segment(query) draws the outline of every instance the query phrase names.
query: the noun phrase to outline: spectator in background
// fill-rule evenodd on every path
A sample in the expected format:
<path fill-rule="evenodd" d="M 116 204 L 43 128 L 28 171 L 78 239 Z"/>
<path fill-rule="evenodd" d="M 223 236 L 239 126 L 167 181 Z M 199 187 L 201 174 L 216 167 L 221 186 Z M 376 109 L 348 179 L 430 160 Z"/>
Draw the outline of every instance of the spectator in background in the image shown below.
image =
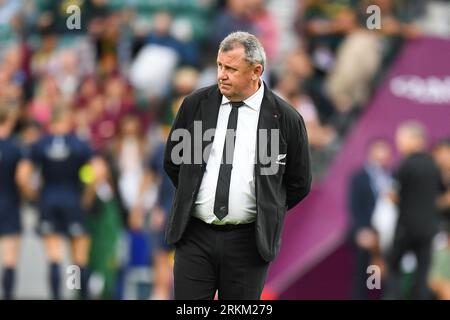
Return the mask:
<path fill-rule="evenodd" d="M 117 14 L 111 14 L 110 16 L 103 18 L 97 35 L 97 32 L 94 37 L 96 50 L 97 66 L 97 72 L 104 77 L 112 77 L 119 69 L 119 55 L 120 33 L 120 16 Z"/>
<path fill-rule="evenodd" d="M 11 110 L 6 106 L 0 104 L 0 251 L 2 259 L 2 270 L 3 268 L 2 282 L 3 296 L 5 300 L 9 300 L 13 298 L 13 292 L 15 280 L 15 271 L 19 256 L 19 245 L 21 229 L 21 222 L 19 209 L 20 203 L 19 187 L 23 187 L 24 183 L 23 176 L 24 169 L 22 153 L 20 148 L 10 136 L 15 123 L 15 116 Z"/>
<path fill-rule="evenodd" d="M 366 103 L 372 92 L 375 83 L 382 76 L 383 68 L 391 61 L 403 39 L 417 37 L 420 33 L 411 19 L 402 19 L 407 6 L 400 6 L 400 2 L 391 0 L 362 1 L 352 9 L 339 10 L 336 16 L 336 24 L 343 32 L 344 37 L 337 48 L 333 65 L 325 79 L 325 89 L 336 110 L 333 120 L 339 132 L 345 134 L 355 116 Z M 366 10 L 369 5 L 376 5 L 380 8 L 382 28 L 378 30 L 369 30 L 366 25 L 368 16 Z"/>
<path fill-rule="evenodd" d="M 22 47 L 18 46 L 9 47 L 2 58 L 2 63 L 5 70 L 9 77 L 11 82 L 17 85 L 21 86 L 25 86 L 27 82 L 29 76 L 26 71 L 24 67 L 25 63 L 25 58 L 26 52 Z"/>
<path fill-rule="evenodd" d="M 55 109 L 57 105 L 60 105 L 63 101 L 58 85 L 54 77 L 49 75 L 42 77 L 33 100 L 30 103 L 28 108 L 29 112 L 29 117 L 37 121 L 40 125 L 47 130 L 51 120 L 51 116 Z"/>
<path fill-rule="evenodd" d="M 367 267 L 371 264 L 377 264 L 380 268 L 384 269 L 383 261 L 380 258 L 380 248 L 379 237 L 376 231 L 372 225 L 372 218 L 378 199 L 386 195 L 391 188 L 391 180 L 388 170 L 391 158 L 391 148 L 388 142 L 380 138 L 371 140 L 368 146 L 368 157 L 365 165 L 354 173 L 351 179 L 348 194 L 348 205 L 351 216 L 351 229 L 350 234 L 354 252 L 354 270 L 352 299 L 368 299 L 368 289 L 366 284 L 367 276 Z"/>
<path fill-rule="evenodd" d="M 4 48 L 5 50 L 4 44 L 8 45 L 10 43 L 16 40 L 17 33 L 20 29 L 21 25 L 20 15 L 23 3 L 17 0 L 0 0 L 0 56 L 2 55 Z"/>
<path fill-rule="evenodd" d="M 57 70 L 54 71 L 55 76 L 55 80 L 57 83 L 63 99 L 67 103 L 72 103 L 73 99 L 81 81 L 81 77 L 80 70 L 78 67 L 81 61 L 78 60 L 77 52 L 71 49 L 61 50 L 58 54 L 58 63 Z"/>
<path fill-rule="evenodd" d="M 104 91 L 105 104 L 104 117 L 111 120 L 113 122 L 115 127 L 117 127 L 122 118 L 126 115 L 134 111 L 134 100 L 133 95 L 130 91 L 130 88 L 125 78 L 121 76 L 117 75 L 107 79 L 105 85 L 105 93 Z M 118 132 L 116 128 L 115 133 Z"/>
<path fill-rule="evenodd" d="M 302 90 L 310 97 L 317 109 L 318 117 L 323 124 L 329 123 L 329 120 L 334 113 L 334 107 L 324 93 L 322 87 L 322 81 L 317 75 L 315 71 L 310 57 L 304 48 L 299 47 L 288 54 L 284 59 L 284 63 L 279 76 L 281 79 L 285 73 L 291 72 L 300 78 L 300 85 Z"/>
<path fill-rule="evenodd" d="M 327 0 L 312 0 L 307 2 L 303 15 L 299 17 L 298 26 L 300 34 L 304 36 L 307 43 L 308 52 L 310 53 L 314 66 L 318 72 L 323 75 L 329 72 L 334 63 L 335 56 L 335 52 L 347 32 L 349 27 L 352 28 L 352 22 L 348 18 L 348 14 L 352 12 L 356 6 L 356 1 L 340 0 L 335 1 Z"/>
<path fill-rule="evenodd" d="M 278 94 L 289 103 L 301 114 L 304 119 L 308 134 L 308 137 L 311 147 L 320 149 L 325 147 L 331 143 L 335 137 L 335 133 L 333 128 L 321 124 L 315 105 L 308 95 L 301 91 L 301 78 L 294 73 L 287 71 L 280 78 L 274 90 Z"/>
<path fill-rule="evenodd" d="M 381 77 L 386 67 L 395 55 L 404 38 L 413 38 L 420 34 L 412 19 L 417 18 L 415 6 L 405 5 L 405 1 L 382 0 L 378 1 L 330 0 L 312 0 L 306 2 L 305 9 L 299 17 L 297 25 L 301 36 L 305 38 L 305 47 L 312 61 L 314 68 L 314 73 L 309 84 L 313 92 L 312 97 L 321 110 L 332 123 L 341 136 L 345 134 L 370 96 L 374 85 Z M 378 30 L 369 30 L 366 25 L 368 17 L 366 10 L 369 5 L 377 5 L 381 12 L 382 28 Z M 408 11 L 406 20 L 404 11 Z"/>
<path fill-rule="evenodd" d="M 164 158 L 165 142 L 168 138 L 169 128 L 162 127 L 159 140 L 155 150 L 148 164 L 144 178 L 141 183 L 138 201 L 130 214 L 142 216 L 135 218 L 142 223 L 145 212 L 143 203 L 145 191 L 152 185 L 158 186 L 158 198 L 150 214 L 150 232 L 152 241 L 154 257 L 154 288 L 151 297 L 152 300 L 166 300 L 172 298 L 172 266 L 173 262 L 170 253 L 174 250 L 173 246 L 167 244 L 164 238 L 164 233 L 167 222 L 168 216 L 170 212 L 175 191 L 174 187 L 163 168 Z M 143 229 L 144 226 L 135 225 Z"/>
<path fill-rule="evenodd" d="M 107 79 L 104 86 L 104 92 L 99 92 L 90 99 L 88 105 L 87 110 L 81 114 L 79 119 L 85 128 L 82 131 L 84 135 L 90 138 L 95 149 L 104 149 L 110 151 L 113 147 L 115 137 L 119 134 L 119 130 L 120 123 L 125 116 L 131 113 L 135 110 L 133 94 L 125 79 L 118 75 Z"/>
<path fill-rule="evenodd" d="M 0 0 L 0 26 L 8 25 L 11 24 L 14 19 L 16 19 L 20 12 L 22 1 L 6 0 Z"/>
<path fill-rule="evenodd" d="M 40 80 L 40 78 L 50 73 L 57 57 L 57 53 L 58 35 L 50 31 L 48 32 L 42 33 L 40 38 L 41 42 L 38 48 L 34 52 L 31 59 L 31 73 L 35 80 Z"/>
<path fill-rule="evenodd" d="M 272 14 L 266 7 L 266 1 L 262 0 L 247 0 L 249 3 L 249 7 L 250 19 L 257 32 L 257 36 L 266 50 L 267 60 L 268 67 L 274 59 L 278 51 L 279 39 L 279 34 L 278 27 L 274 18 Z"/>
<path fill-rule="evenodd" d="M 376 32 L 369 30 L 364 26 L 360 26 L 357 19 L 357 12 L 349 10 L 341 10 L 338 16 L 340 24 L 346 26 L 346 36 L 337 49 L 334 63 L 325 80 L 325 87 L 328 94 L 336 109 L 337 114 L 348 117 L 350 112 L 360 108 L 365 104 L 371 92 L 371 84 L 381 64 L 382 54 L 380 46 L 380 37 Z"/>
<path fill-rule="evenodd" d="M 130 72 L 130 81 L 137 90 L 149 100 L 158 99 L 166 95 L 169 91 L 171 77 L 178 63 L 184 60 L 188 63 L 191 63 L 191 53 L 185 50 L 184 46 L 170 34 L 170 30 L 172 22 L 172 18 L 168 12 L 159 12 L 155 17 L 153 23 L 153 30 L 143 42 L 141 46 L 142 39 L 135 39 L 135 45 L 140 49 L 135 49 L 137 53 L 136 57 L 131 65 Z"/>
<path fill-rule="evenodd" d="M 119 240 L 122 228 L 122 221 L 121 206 L 109 164 L 106 158 L 102 157 L 96 157 L 91 163 L 93 177 L 93 181 L 87 181 L 88 185 L 83 196 L 83 204 L 88 213 L 87 224 L 91 240 L 89 255 L 89 269 L 91 273 L 90 277 L 89 286 L 92 298 L 110 299 L 114 299 L 116 291 L 117 277 L 117 273 L 119 266 L 118 250 Z"/>
<path fill-rule="evenodd" d="M 77 111 L 75 115 L 77 134 L 89 141 L 94 150 L 102 150 L 107 148 L 115 129 L 113 123 L 104 117 L 105 107 L 105 99 L 104 94 L 98 93 L 88 100 L 85 108 Z"/>
<path fill-rule="evenodd" d="M 72 262 L 80 267 L 81 298 L 88 299 L 88 272 L 87 268 L 89 243 L 85 222 L 85 213 L 81 206 L 82 186 L 79 177 L 79 169 L 92 158 L 92 152 L 89 146 L 71 133 L 72 127 L 72 114 L 67 110 L 62 108 L 53 110 L 50 130 L 50 134 L 40 139 L 31 149 L 30 159 L 27 163 L 27 180 L 30 182 L 34 164 L 41 168 L 43 184 L 39 194 L 40 221 L 38 229 L 44 240 L 47 256 L 50 264 L 49 277 L 52 298 L 57 300 L 61 298 L 60 264 L 63 258 L 63 235 L 69 236 L 71 243 Z M 27 194 L 31 195 L 37 191 L 28 189 Z"/>
<path fill-rule="evenodd" d="M 74 104 L 75 108 L 79 110 L 87 108 L 89 103 L 97 94 L 101 93 L 101 89 L 96 77 L 92 76 L 85 76 L 82 80 L 76 93 L 76 96 L 74 100 Z"/>
<path fill-rule="evenodd" d="M 219 12 L 213 24 L 214 28 L 212 31 L 211 36 L 212 47 L 216 48 L 222 40 L 225 37 L 232 32 L 239 30 L 257 34 L 257 31 L 255 27 L 252 23 L 251 16 L 253 7 L 251 1 L 233 0 L 227 0 L 226 3 L 225 8 Z"/>
<path fill-rule="evenodd" d="M 450 300 L 450 216 L 450 139 L 445 139 L 438 142 L 433 149 L 433 155 L 435 160 L 441 171 L 442 185 L 442 193 L 438 200 L 438 206 L 440 210 L 441 225 L 440 229 L 441 231 L 442 243 L 433 253 L 432 261 L 429 279 L 429 286 L 435 294 L 437 299 Z"/>
<path fill-rule="evenodd" d="M 433 155 L 437 165 L 440 169 L 441 173 L 442 189 L 442 193 L 438 201 L 438 205 L 441 212 L 440 219 L 441 217 L 441 225 L 443 230 L 449 230 L 450 226 L 450 139 L 444 139 L 439 142 L 433 149 Z"/>
<path fill-rule="evenodd" d="M 400 263 L 404 254 L 410 250 L 415 254 L 417 262 L 410 299 L 426 299 L 430 298 L 427 282 L 429 268 L 431 260 L 431 244 L 438 227 L 438 215 L 436 203 L 440 190 L 440 173 L 432 158 L 426 152 L 426 132 L 422 125 L 414 121 L 409 121 L 400 125 L 396 133 L 396 142 L 398 150 L 403 158 L 394 176 L 397 184 L 395 197 L 399 210 L 399 215 L 394 237 L 393 245 L 389 260 L 388 297 L 396 299 L 405 298 L 400 285 L 401 275 Z"/>
<path fill-rule="evenodd" d="M 24 99 L 30 94 L 29 89 L 30 81 L 29 74 L 26 67 L 27 51 L 24 47 L 16 46 L 15 45 L 7 48 L 5 53 L 2 57 L 0 54 L 0 104 L 8 105 L 13 108 L 23 110 Z M 16 116 L 20 117 L 21 113 Z"/>
<path fill-rule="evenodd" d="M 158 45 L 166 47 L 171 48 L 177 53 L 180 59 L 180 64 L 185 64 L 195 66 L 198 64 L 197 58 L 198 54 L 194 45 L 192 45 L 188 42 L 189 43 L 184 43 L 175 38 L 171 33 L 172 23 L 172 17 L 170 13 L 162 11 L 155 14 L 154 19 L 152 32 L 148 35 L 145 41 L 145 44 L 150 45 Z"/>
<path fill-rule="evenodd" d="M 322 124 L 315 104 L 308 94 L 305 93 L 303 88 L 301 74 L 291 69 L 285 68 L 288 70 L 282 74 L 275 87 L 274 92 L 287 101 L 301 114 L 304 119 L 310 145 L 311 152 L 313 181 L 319 181 L 324 171 L 335 152 L 339 142 L 337 135 L 333 127 Z"/>
<path fill-rule="evenodd" d="M 20 143 L 25 153 L 26 154 L 30 152 L 31 152 L 31 148 L 34 143 L 38 141 L 41 136 L 42 132 L 42 127 L 35 121 L 31 120 L 27 120 L 20 124 L 19 131 L 19 137 Z"/>
<path fill-rule="evenodd" d="M 429 277 L 428 278 L 428 284 L 435 295 L 436 299 L 443 300 L 450 300 L 450 234 L 450 230 L 448 226 L 443 230 L 442 237 L 442 245 L 437 248 L 433 253 L 432 260 Z"/>
<path fill-rule="evenodd" d="M 161 112 L 159 118 L 162 123 L 171 124 L 175 118 L 183 99 L 189 94 L 195 90 L 199 76 L 198 71 L 191 67 L 183 67 L 178 69 L 175 73 L 173 77 L 173 81 L 172 90 L 170 94 L 169 93 L 170 100 L 166 102 L 164 109 Z"/>
<path fill-rule="evenodd" d="M 121 120 L 120 127 L 113 151 L 113 155 L 115 160 L 114 164 L 118 173 L 118 187 L 123 204 L 129 215 L 129 224 L 132 229 L 139 229 L 142 224 L 143 216 L 136 216 L 129 214 L 139 200 L 139 189 L 145 172 L 144 160 L 148 152 L 142 131 L 141 124 L 138 117 L 134 115 L 128 115 Z M 142 201 L 145 209 L 149 210 L 152 206 L 156 197 L 154 187 L 150 190 L 146 190 L 145 195 Z"/>
<path fill-rule="evenodd" d="M 0 85 L 2 89 L 0 92 L 0 105 L 6 106 L 19 112 L 18 117 L 23 109 L 23 94 L 22 85 L 16 84 L 8 78 L 8 75 L 2 71 L 0 65 Z"/>

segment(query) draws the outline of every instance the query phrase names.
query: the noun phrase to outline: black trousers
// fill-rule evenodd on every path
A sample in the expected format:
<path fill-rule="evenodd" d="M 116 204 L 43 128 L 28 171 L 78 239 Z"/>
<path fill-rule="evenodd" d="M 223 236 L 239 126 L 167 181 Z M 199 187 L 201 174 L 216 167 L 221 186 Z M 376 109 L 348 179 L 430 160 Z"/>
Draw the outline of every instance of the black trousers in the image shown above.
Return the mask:
<path fill-rule="evenodd" d="M 176 245 L 174 271 L 174 296 L 176 300 L 214 299 L 217 290 L 219 300 L 237 299 L 255 300 L 259 299 L 264 286 L 269 264 L 261 258 L 256 247 L 255 234 L 255 223 L 237 226 L 216 226 L 207 224 L 197 218 L 192 218 L 182 238 Z"/>
<path fill-rule="evenodd" d="M 351 298 L 354 300 L 364 300 L 369 298 L 369 290 L 367 287 L 367 279 L 369 276 L 367 273 L 367 268 L 371 261 L 371 252 L 363 249 L 359 247 L 354 243 L 352 243 L 353 248 L 354 270 L 352 277 L 353 285 Z"/>
<path fill-rule="evenodd" d="M 415 255 L 417 259 L 417 266 L 414 277 L 410 298 L 414 300 L 430 299 L 431 297 L 427 282 L 429 268 L 431 263 L 432 243 L 432 237 L 419 239 L 410 238 L 396 234 L 389 258 L 388 294 L 388 298 L 401 299 L 408 298 L 402 293 L 401 280 L 402 275 L 400 266 L 403 255 L 408 251 L 412 251 Z"/>

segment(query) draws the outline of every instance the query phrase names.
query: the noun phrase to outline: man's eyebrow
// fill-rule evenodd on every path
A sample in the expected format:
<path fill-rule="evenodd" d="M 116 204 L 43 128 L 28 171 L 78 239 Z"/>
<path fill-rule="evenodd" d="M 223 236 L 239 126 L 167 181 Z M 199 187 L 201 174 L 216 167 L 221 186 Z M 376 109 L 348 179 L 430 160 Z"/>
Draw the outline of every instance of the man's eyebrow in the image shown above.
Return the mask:
<path fill-rule="evenodd" d="M 237 67 L 222 63 L 223 62 L 217 61 L 216 64 L 218 65 L 220 64 L 228 68 L 232 69 L 237 70 Z"/>

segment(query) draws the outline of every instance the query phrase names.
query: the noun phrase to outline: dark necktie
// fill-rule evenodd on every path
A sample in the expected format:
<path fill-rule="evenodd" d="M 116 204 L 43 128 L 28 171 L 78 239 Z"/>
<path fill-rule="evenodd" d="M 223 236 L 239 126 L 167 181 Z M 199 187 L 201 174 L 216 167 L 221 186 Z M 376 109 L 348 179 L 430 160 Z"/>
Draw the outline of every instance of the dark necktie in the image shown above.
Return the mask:
<path fill-rule="evenodd" d="M 214 213 L 220 221 L 228 214 L 228 205 L 229 195 L 230 181 L 232 168 L 232 164 L 234 149 L 235 137 L 233 140 L 230 150 L 227 150 L 227 145 L 231 146 L 227 141 L 229 138 L 228 132 L 229 133 L 231 129 L 234 134 L 236 132 L 238 116 L 238 108 L 245 104 L 242 102 L 231 102 L 232 108 L 228 120 L 226 139 L 225 140 L 223 150 L 222 161 L 220 167 L 215 196 L 214 209 Z"/>

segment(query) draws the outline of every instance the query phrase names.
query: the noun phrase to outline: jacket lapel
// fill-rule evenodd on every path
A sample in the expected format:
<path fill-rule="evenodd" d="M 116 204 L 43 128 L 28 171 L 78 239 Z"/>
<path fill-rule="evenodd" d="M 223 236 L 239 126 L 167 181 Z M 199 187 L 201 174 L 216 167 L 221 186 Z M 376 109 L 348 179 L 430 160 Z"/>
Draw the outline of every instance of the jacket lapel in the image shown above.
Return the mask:
<path fill-rule="evenodd" d="M 265 89 L 259 116 L 258 125 L 256 152 L 257 158 L 257 164 L 256 173 L 259 173 L 261 164 L 261 158 L 260 160 L 261 153 L 263 154 L 270 155 L 271 153 L 270 147 L 271 137 L 271 129 L 280 129 L 279 121 L 281 116 L 277 106 L 274 99 L 273 94 L 264 82 Z M 262 146 L 260 143 L 260 134 L 263 135 L 267 134 L 266 136 L 267 146 Z M 267 149 L 265 150 L 259 150 L 259 146 Z"/>
<path fill-rule="evenodd" d="M 204 169 L 207 161 L 212 143 L 214 139 L 215 131 L 217 123 L 218 115 L 221 102 L 222 96 L 218 88 L 218 86 L 214 86 L 207 98 L 201 102 L 200 113 L 201 111 L 202 131 L 202 154 L 208 145 L 210 146 L 208 152 L 206 156 L 206 162 L 202 155 L 202 161 L 204 165 Z M 209 129 L 213 129 L 213 137 L 209 136 L 209 141 L 205 141 L 205 131 Z"/>

